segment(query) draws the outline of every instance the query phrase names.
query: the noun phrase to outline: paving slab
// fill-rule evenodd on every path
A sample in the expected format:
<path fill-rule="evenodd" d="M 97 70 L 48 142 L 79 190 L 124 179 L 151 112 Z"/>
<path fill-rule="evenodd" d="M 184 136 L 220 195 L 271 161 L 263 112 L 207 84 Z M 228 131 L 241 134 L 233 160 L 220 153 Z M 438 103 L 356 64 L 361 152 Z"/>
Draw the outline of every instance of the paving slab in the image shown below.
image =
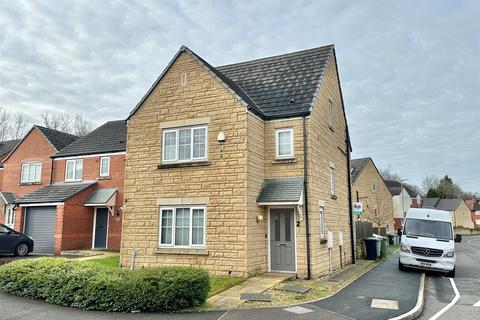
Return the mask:
<path fill-rule="evenodd" d="M 240 296 L 240 300 L 249 301 L 254 301 L 271 302 L 271 295 L 267 294 L 263 294 L 247 293 L 242 293 Z"/>

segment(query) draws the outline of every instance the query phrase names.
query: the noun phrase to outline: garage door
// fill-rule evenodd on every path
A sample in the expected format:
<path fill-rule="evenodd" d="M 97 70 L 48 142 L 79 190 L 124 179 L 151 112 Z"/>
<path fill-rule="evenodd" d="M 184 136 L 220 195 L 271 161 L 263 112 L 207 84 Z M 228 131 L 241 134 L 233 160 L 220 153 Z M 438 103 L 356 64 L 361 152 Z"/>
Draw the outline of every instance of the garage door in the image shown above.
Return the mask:
<path fill-rule="evenodd" d="M 34 253 L 39 253 L 54 254 L 54 237 L 55 233 L 56 211 L 56 207 L 28 207 L 26 212 L 25 221 L 25 234 L 34 239 Z"/>

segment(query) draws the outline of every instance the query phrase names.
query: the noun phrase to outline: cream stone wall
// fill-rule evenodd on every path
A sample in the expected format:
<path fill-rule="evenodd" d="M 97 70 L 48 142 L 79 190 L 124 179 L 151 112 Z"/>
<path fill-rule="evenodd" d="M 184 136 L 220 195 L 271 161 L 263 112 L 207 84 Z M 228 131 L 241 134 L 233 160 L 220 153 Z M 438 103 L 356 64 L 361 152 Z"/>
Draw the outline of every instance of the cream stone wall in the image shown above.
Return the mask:
<path fill-rule="evenodd" d="M 457 228 L 474 229 L 474 224 L 472 219 L 471 212 L 467 205 L 465 201 L 461 201 L 460 205 L 454 213 L 454 217 L 452 217 L 452 218 L 454 222 L 454 227 Z"/>
<path fill-rule="evenodd" d="M 371 160 L 368 163 L 363 169 L 357 179 L 352 186 L 352 193 L 353 201 L 357 201 L 362 202 L 365 214 L 360 218 L 365 218 L 374 225 L 373 227 L 388 227 L 387 232 L 394 232 L 394 226 L 393 204 L 391 194 Z M 377 190 L 375 193 L 372 189 L 372 182 L 375 181 Z M 378 214 L 375 218 L 374 208 L 378 208 Z M 357 191 L 358 193 L 358 201 L 357 198 Z"/>
<path fill-rule="evenodd" d="M 125 185 L 126 208 L 124 213 L 121 255 L 121 262 L 125 267 L 130 265 L 130 250 L 135 249 L 137 253 L 136 267 L 156 267 L 166 265 L 191 265 L 207 269 L 210 273 L 226 275 L 231 268 L 233 275 L 247 276 L 247 206 L 247 117 L 246 108 L 238 101 L 215 79 L 187 53 L 183 52 L 173 64 L 163 78 L 140 108 L 128 121 L 128 134 Z M 193 202 L 197 203 L 199 198 L 205 201 L 207 214 L 206 221 L 206 246 L 202 249 L 185 249 L 163 248 L 159 249 L 159 207 L 156 203 L 167 204 L 170 198 L 172 204 Z M 208 165 L 159 169 L 162 157 L 162 132 L 167 122 L 177 121 L 181 124 L 200 118 L 208 119 Z M 225 132 L 226 140 L 223 144 L 217 141 L 217 136 L 220 131 Z M 182 87 L 180 83 L 181 73 L 187 73 L 187 85 Z"/>

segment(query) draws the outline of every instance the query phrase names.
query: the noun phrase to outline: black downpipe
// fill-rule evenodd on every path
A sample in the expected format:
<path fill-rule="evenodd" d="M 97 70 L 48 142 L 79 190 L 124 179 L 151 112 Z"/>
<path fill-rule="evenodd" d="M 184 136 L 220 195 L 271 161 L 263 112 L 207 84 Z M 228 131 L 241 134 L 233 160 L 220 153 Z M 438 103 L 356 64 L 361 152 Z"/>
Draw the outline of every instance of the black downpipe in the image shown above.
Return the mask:
<path fill-rule="evenodd" d="M 351 248 L 352 264 L 356 264 L 355 249 L 355 245 L 353 221 L 352 197 L 351 192 L 352 192 L 351 183 L 351 175 L 350 154 L 351 156 L 350 149 L 350 144 L 348 136 L 348 128 L 346 131 L 346 142 L 347 160 L 348 190 L 348 194 L 349 214 L 351 242 Z"/>
<path fill-rule="evenodd" d="M 306 119 L 304 115 L 303 120 L 303 151 L 304 173 L 304 199 L 305 217 L 306 237 L 307 271 L 307 280 L 311 280 L 311 267 L 310 246 L 310 235 L 308 211 L 308 193 L 307 164 L 307 140 L 306 123 Z"/>
<path fill-rule="evenodd" d="M 53 183 L 54 175 L 54 160 L 51 156 L 51 170 L 50 185 L 54 184 Z"/>

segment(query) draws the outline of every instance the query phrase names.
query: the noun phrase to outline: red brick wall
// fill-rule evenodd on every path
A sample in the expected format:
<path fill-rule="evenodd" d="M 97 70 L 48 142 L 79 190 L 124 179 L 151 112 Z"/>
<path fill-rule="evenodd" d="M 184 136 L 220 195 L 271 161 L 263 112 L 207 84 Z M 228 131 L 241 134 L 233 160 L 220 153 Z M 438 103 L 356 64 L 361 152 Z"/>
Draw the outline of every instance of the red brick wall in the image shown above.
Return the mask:
<path fill-rule="evenodd" d="M 401 218 L 394 218 L 394 227 L 395 231 L 402 228 L 403 219 Z"/>
<path fill-rule="evenodd" d="M 83 158 L 83 180 L 97 180 L 97 184 L 96 188 L 117 188 L 116 202 L 114 210 L 114 216 L 109 216 L 108 244 L 108 248 L 113 249 L 120 249 L 121 231 L 121 221 L 122 213 L 120 209 L 123 205 L 124 197 L 124 182 L 125 160 L 125 156 L 124 154 L 110 156 L 110 177 L 106 179 L 104 178 L 99 178 L 99 173 L 100 157 L 89 157 Z M 54 161 L 54 182 L 60 182 L 65 180 L 65 170 L 66 160 L 60 159 Z M 85 214 L 88 211 L 91 216 L 90 221 L 92 225 L 89 230 L 90 236 L 90 248 L 93 226 L 93 207 L 85 207 Z M 81 209 L 71 209 L 71 205 L 66 203 L 66 212 L 72 210 L 77 211 Z M 76 236 L 71 236 L 74 238 L 81 235 Z"/>
<path fill-rule="evenodd" d="M 4 163 L 2 191 L 11 192 L 15 193 L 17 198 L 22 197 L 27 194 L 32 192 L 39 188 L 49 184 L 51 177 L 51 161 L 50 156 L 56 153 L 56 151 L 39 130 L 34 128 L 11 155 Z M 41 180 L 40 184 L 28 185 L 21 185 L 20 183 L 22 162 L 23 163 L 32 161 L 42 161 Z"/>

